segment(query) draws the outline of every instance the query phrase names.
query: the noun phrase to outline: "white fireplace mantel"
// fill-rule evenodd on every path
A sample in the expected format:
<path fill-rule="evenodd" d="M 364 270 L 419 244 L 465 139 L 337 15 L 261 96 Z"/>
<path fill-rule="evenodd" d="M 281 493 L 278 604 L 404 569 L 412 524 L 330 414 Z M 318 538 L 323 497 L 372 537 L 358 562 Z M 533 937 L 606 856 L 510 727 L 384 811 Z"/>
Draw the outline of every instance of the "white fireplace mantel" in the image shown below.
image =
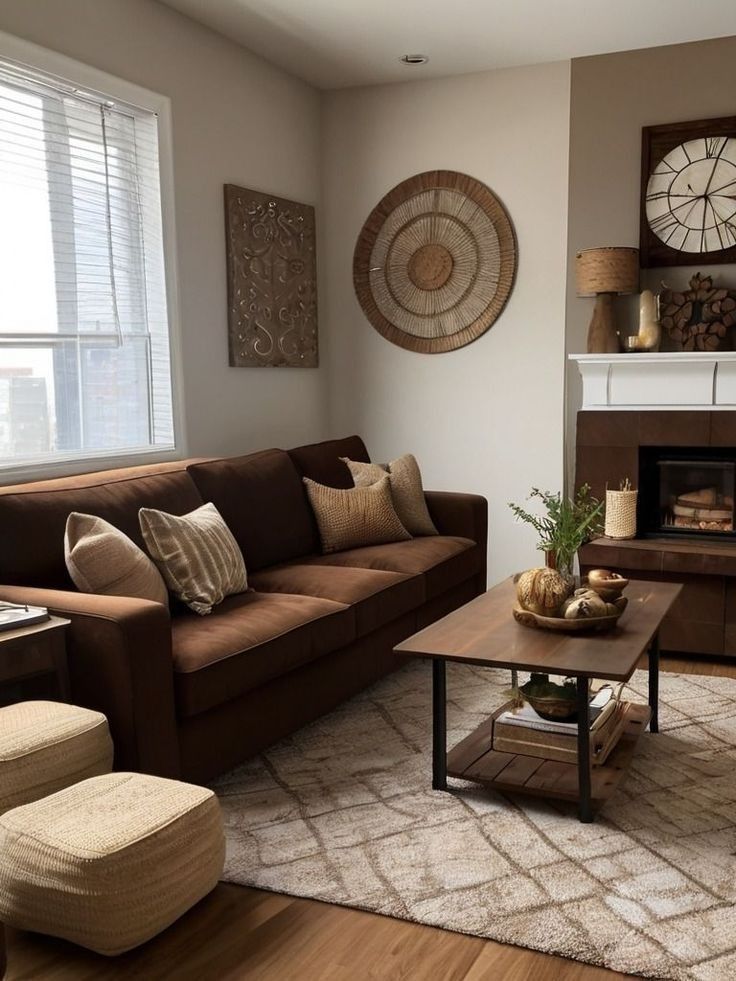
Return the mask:
<path fill-rule="evenodd" d="M 577 363 L 583 382 L 583 410 L 708 409 L 736 409 L 736 352 L 679 352 L 604 354 L 570 354 L 569 359 Z"/>

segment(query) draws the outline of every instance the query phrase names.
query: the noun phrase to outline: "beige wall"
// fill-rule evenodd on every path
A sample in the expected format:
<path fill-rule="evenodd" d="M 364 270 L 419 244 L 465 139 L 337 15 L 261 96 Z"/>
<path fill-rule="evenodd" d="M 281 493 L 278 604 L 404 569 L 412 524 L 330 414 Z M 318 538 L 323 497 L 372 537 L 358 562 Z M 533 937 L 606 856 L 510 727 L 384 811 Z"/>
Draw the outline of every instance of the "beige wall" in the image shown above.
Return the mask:
<path fill-rule="evenodd" d="M 29 40 L 170 97 L 172 104 L 177 240 L 186 427 L 190 454 L 226 454 L 273 445 L 287 446 L 320 438 L 326 429 L 327 397 L 326 370 L 228 368 L 226 329 L 226 292 L 222 184 L 230 181 L 309 203 L 318 204 L 320 159 L 319 96 L 315 91 L 198 24 L 150 0 L 4 0 L 0 5 L 0 30 Z"/>
<path fill-rule="evenodd" d="M 594 301 L 575 297 L 574 256 L 579 249 L 608 245 L 638 246 L 641 168 L 641 128 L 645 126 L 734 114 L 736 37 L 573 60 L 571 76 L 567 347 L 569 352 L 585 352 L 587 329 Z M 657 289 L 663 277 L 669 285 L 685 285 L 694 271 L 711 271 L 724 282 L 734 283 L 734 265 L 710 266 L 645 271 L 641 286 Z M 568 367 L 568 456 L 572 473 L 576 414 L 581 402 L 581 389 L 577 367 Z M 638 322 L 637 300 L 618 300 L 619 324 L 632 330 Z"/>
<path fill-rule="evenodd" d="M 534 537 L 515 522 L 505 502 L 524 499 L 533 485 L 555 490 L 562 481 L 565 274 L 569 84 L 569 62 L 450 78 L 329 93 L 324 96 L 323 259 L 328 289 L 321 329 L 328 334 L 332 431 L 362 433 L 374 458 L 387 459 L 411 450 L 418 456 L 428 488 L 473 490 L 490 498 L 490 581 L 535 562 Z M 390 344 L 369 325 L 358 304 L 352 287 L 352 253 L 363 222 L 376 202 L 395 184 L 414 173 L 433 168 L 457 169 L 486 182 L 507 207 L 518 236 L 518 276 L 510 301 L 498 321 L 481 339 L 458 351 L 440 355 L 417 355 Z"/>

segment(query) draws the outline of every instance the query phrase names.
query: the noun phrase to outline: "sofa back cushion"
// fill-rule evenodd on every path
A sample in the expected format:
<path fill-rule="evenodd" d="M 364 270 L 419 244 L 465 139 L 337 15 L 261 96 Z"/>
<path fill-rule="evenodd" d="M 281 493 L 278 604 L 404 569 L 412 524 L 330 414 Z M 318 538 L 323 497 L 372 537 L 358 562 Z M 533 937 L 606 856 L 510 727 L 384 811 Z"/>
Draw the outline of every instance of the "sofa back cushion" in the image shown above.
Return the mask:
<path fill-rule="evenodd" d="M 314 522 L 299 474 L 287 453 L 279 449 L 270 449 L 245 456 L 198 463 L 189 467 L 189 472 L 203 500 L 216 506 L 239 545 L 249 572 L 318 551 L 319 543 Z"/>
<path fill-rule="evenodd" d="M 362 439 L 358 435 L 298 447 L 289 451 L 289 455 L 296 466 L 301 476 L 306 477 L 318 483 L 332 487 L 346 489 L 354 487 L 352 475 L 341 457 L 345 457 L 355 461 L 370 462 L 370 458 Z"/>
<path fill-rule="evenodd" d="M 99 516 L 120 530 L 143 549 L 144 545 L 138 522 L 138 510 L 142 507 L 153 507 L 179 515 L 192 511 L 203 503 L 194 483 L 186 472 L 187 460 L 173 463 L 120 469 L 19 485 L 0 487 L 0 583 L 68 589 L 74 588 L 65 564 L 64 536 L 67 517 L 74 511 Z"/>

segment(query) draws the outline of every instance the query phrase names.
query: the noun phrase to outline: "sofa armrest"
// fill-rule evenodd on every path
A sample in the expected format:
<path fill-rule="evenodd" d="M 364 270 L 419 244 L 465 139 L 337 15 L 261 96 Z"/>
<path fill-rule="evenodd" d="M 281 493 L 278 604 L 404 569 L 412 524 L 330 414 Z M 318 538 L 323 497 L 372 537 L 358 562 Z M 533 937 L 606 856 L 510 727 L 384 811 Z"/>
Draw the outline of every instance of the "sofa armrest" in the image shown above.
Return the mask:
<path fill-rule="evenodd" d="M 174 696 L 170 614 L 163 605 L 146 600 L 19 586 L 0 586 L 0 599 L 48 607 L 49 611 L 71 621 L 66 638 L 72 696 L 76 704 L 103 712 L 108 719 L 115 749 L 115 768 L 177 778 L 180 771 Z"/>
<path fill-rule="evenodd" d="M 488 503 L 486 498 L 475 494 L 434 491 L 426 491 L 425 497 L 431 517 L 440 534 L 469 538 L 485 548 L 487 547 L 488 520 Z"/>

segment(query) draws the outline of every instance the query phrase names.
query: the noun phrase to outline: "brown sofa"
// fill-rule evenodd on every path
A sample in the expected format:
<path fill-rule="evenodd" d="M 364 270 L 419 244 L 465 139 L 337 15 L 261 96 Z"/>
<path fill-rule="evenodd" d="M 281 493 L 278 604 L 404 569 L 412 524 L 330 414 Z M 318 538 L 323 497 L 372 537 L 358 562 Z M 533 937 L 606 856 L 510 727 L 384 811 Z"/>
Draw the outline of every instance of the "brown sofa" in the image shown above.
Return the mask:
<path fill-rule="evenodd" d="M 484 591 L 486 584 L 487 503 L 477 495 L 427 492 L 428 507 L 441 535 L 327 555 L 320 554 L 317 530 L 303 487 L 302 475 L 336 487 L 353 485 L 340 456 L 369 460 L 363 441 L 355 436 L 285 451 L 276 448 L 241 457 L 130 468 L 0 488 L 0 598 L 43 605 L 70 619 L 68 650 L 73 699 L 79 704 L 101 710 L 108 716 L 115 745 L 116 767 L 204 782 L 323 713 L 399 665 L 391 649 L 404 638 Z M 102 516 L 142 545 L 137 516 L 139 507 L 154 507 L 181 515 L 207 501 L 214 501 L 243 551 L 253 591 L 228 598 L 208 616 L 200 617 L 172 601 L 171 610 L 150 601 L 78 593 L 64 567 L 63 538 L 66 517 L 72 509 Z"/>

